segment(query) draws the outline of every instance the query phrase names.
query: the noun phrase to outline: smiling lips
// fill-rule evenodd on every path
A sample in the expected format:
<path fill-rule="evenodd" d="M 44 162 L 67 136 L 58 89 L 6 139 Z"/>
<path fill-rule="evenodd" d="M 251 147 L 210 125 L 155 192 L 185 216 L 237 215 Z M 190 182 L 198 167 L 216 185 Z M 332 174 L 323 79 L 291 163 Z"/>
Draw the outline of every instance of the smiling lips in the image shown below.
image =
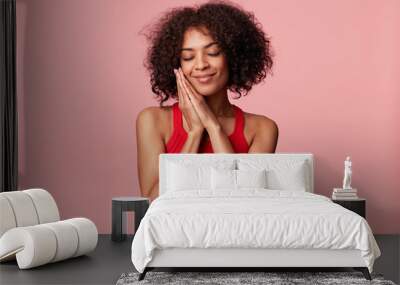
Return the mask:
<path fill-rule="evenodd" d="M 198 82 L 203 83 L 209 83 L 212 79 L 212 77 L 216 74 L 212 74 L 210 75 L 195 77 Z"/>

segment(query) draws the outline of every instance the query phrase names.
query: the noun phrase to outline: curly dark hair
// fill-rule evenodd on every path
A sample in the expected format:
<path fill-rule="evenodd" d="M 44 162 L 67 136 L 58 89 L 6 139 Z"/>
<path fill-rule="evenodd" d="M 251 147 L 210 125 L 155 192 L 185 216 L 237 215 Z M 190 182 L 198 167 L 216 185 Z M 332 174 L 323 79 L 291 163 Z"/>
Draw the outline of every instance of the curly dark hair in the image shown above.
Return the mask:
<path fill-rule="evenodd" d="M 264 80 L 268 72 L 272 73 L 273 55 L 270 44 L 270 40 L 265 34 L 260 23 L 255 18 L 253 13 L 245 11 L 229 1 L 210 1 L 199 6 L 175 8 L 169 10 L 151 27 L 150 32 L 144 34 L 150 43 L 144 65 L 150 74 L 152 90 L 156 95 L 161 107 L 170 97 L 177 98 L 177 91 L 176 80 L 172 69 L 180 67 L 180 49 L 182 45 L 184 32 L 190 27 L 205 27 L 210 32 L 210 36 L 216 41 L 227 58 L 229 74 L 227 89 L 239 95 L 236 99 L 246 95 L 251 90 L 252 86 Z"/>

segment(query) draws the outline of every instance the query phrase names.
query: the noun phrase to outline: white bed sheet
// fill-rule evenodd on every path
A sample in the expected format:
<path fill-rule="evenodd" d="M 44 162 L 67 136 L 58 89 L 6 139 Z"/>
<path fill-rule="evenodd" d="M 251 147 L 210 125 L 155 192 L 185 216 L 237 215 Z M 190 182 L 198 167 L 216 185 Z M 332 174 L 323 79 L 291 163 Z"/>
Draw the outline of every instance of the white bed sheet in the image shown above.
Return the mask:
<path fill-rule="evenodd" d="M 292 191 L 269 190 L 256 188 L 251 188 L 238 191 L 220 190 L 216 192 L 208 191 L 190 190 L 165 193 L 152 202 L 133 239 L 131 256 L 133 264 L 138 271 L 142 273 L 146 266 L 152 259 L 155 249 L 176 248 L 265 248 L 322 249 L 358 249 L 370 272 L 372 271 L 374 260 L 381 255 L 369 225 L 364 218 L 334 203 L 326 197 L 306 192 Z"/>

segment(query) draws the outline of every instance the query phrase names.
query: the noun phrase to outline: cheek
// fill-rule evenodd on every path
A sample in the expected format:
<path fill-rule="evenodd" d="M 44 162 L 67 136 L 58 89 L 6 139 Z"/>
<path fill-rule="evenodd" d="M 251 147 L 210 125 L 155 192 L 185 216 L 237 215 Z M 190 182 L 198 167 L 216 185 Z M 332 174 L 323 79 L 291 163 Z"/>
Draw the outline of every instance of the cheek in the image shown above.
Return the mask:
<path fill-rule="evenodd" d="M 189 62 L 181 60 L 180 62 L 180 66 L 183 71 L 185 75 L 188 74 L 192 67 L 192 63 L 191 65 L 190 60 Z"/>
<path fill-rule="evenodd" d="M 220 72 L 220 76 L 224 78 L 228 75 L 228 67 L 227 63 L 225 59 L 221 59 L 217 64 L 218 64 L 218 69 Z"/>
<path fill-rule="evenodd" d="M 229 71 L 227 67 L 228 66 L 221 66 L 220 72 L 220 76 L 219 79 L 222 85 L 223 84 L 227 84 L 227 83 L 229 76 Z"/>
<path fill-rule="evenodd" d="M 186 78 L 186 79 L 190 79 L 190 74 L 191 68 L 187 66 L 183 65 L 185 66 L 181 66 L 182 71 Z"/>

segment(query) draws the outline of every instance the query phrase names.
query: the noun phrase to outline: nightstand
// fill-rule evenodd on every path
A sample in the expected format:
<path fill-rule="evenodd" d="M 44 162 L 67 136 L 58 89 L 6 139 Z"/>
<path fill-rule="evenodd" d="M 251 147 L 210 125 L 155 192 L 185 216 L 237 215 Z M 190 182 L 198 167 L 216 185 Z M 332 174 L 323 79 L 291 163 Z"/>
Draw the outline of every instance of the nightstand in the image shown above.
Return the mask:
<path fill-rule="evenodd" d="M 134 211 L 135 215 L 135 231 L 138 229 L 139 225 L 147 210 L 149 206 L 149 199 L 142 197 L 113 197 L 112 200 L 112 241 L 122 241 L 126 239 L 126 230 L 127 226 L 126 212 L 130 211 Z"/>
<path fill-rule="evenodd" d="M 333 202 L 338 204 L 347 209 L 352 211 L 356 213 L 364 218 L 366 218 L 366 199 L 360 198 L 353 200 L 342 200 L 332 199 Z"/>

